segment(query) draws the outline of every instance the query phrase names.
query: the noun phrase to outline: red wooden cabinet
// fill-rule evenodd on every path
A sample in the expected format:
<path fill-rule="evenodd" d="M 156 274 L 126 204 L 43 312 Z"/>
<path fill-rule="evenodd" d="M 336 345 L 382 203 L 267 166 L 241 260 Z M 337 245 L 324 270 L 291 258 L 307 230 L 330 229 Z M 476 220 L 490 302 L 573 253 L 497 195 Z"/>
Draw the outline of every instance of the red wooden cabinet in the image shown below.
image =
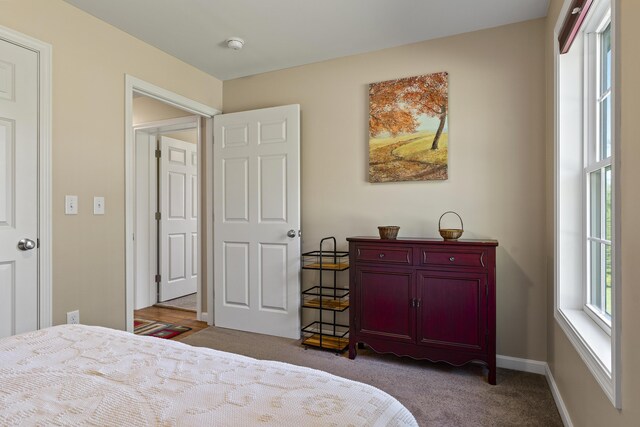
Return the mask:
<path fill-rule="evenodd" d="M 444 361 L 457 366 L 473 361 L 483 361 L 489 368 L 488 381 L 495 385 L 495 256 L 496 240 L 447 242 L 437 239 L 414 239 L 382 240 L 371 237 L 348 237 L 350 253 L 350 293 L 351 297 L 350 316 L 349 357 L 353 360 L 357 353 L 357 343 L 366 344 L 375 351 L 434 361 Z"/>

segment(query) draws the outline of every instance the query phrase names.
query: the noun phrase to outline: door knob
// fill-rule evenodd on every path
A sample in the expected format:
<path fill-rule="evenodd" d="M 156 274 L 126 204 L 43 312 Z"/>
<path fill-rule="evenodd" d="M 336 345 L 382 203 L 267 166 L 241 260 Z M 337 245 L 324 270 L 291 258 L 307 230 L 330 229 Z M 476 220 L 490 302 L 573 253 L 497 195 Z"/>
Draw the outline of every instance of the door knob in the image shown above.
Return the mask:
<path fill-rule="evenodd" d="M 295 230 L 292 229 L 287 232 L 287 236 L 290 238 L 294 238 L 296 235 L 296 234 Z"/>
<path fill-rule="evenodd" d="M 18 243 L 18 249 L 22 251 L 26 251 L 34 249 L 36 247 L 36 243 L 33 240 L 25 238 L 26 239 L 21 239 Z"/>

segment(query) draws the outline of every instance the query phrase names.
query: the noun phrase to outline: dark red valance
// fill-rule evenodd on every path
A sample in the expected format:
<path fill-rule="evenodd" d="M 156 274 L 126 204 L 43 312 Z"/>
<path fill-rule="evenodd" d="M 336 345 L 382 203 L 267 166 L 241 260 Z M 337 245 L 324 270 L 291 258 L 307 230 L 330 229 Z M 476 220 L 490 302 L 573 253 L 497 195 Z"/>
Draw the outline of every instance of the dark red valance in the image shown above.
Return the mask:
<path fill-rule="evenodd" d="M 560 53 L 563 54 L 568 52 L 582 25 L 593 2 L 593 0 L 574 0 L 569 8 L 558 37 Z"/>

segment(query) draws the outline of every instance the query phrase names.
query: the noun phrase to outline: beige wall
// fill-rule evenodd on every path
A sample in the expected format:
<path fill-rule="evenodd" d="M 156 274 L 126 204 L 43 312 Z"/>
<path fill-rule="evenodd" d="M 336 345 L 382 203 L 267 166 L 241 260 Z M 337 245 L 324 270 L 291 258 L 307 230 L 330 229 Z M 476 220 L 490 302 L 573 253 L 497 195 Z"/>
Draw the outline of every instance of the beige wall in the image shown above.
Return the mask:
<path fill-rule="evenodd" d="M 494 238 L 500 241 L 498 253 L 498 353 L 511 356 L 546 361 L 546 290 L 544 238 L 545 216 L 545 128 L 544 19 L 527 22 L 298 67 L 224 82 L 224 111 L 228 112 L 295 103 L 300 103 L 302 111 L 302 136 L 301 157 L 303 249 L 314 248 L 322 236 L 334 235 L 345 245 L 346 236 L 377 234 L 377 225 L 394 224 L 401 226 L 400 236 L 438 237 L 437 220 L 445 210 L 459 211 L 465 222 L 465 238 Z M 367 182 L 368 106 L 368 83 L 448 70 L 450 79 L 449 158 L 449 180 L 445 182 L 418 182 L 371 184 Z"/>
<path fill-rule="evenodd" d="M 0 24 L 51 44 L 53 48 L 53 319 L 55 324 L 65 323 L 67 311 L 80 309 L 81 322 L 123 329 L 125 325 L 124 300 L 124 226 L 125 222 L 124 197 L 124 94 L 125 74 L 129 74 L 218 109 L 222 107 L 222 82 L 59 0 L 2 0 L 1 5 Z M 79 215 L 64 216 L 64 194 L 79 195 Z M 92 200 L 95 195 L 106 196 L 106 216 L 92 216 Z"/>
<path fill-rule="evenodd" d="M 619 10 L 620 42 L 618 46 L 621 58 L 620 80 L 621 106 L 621 133 L 620 137 L 621 151 L 619 155 L 622 160 L 620 185 L 622 193 L 620 205 L 622 219 L 621 259 L 622 265 L 621 280 L 618 284 L 622 292 L 622 412 L 614 408 L 563 332 L 553 320 L 553 276 L 549 275 L 549 293 L 548 309 L 550 322 L 548 338 L 548 361 L 574 426 L 636 426 L 640 425 L 640 328 L 640 287 L 637 282 L 640 275 L 640 264 L 637 260 L 637 243 L 640 239 L 640 227 L 637 220 L 640 216 L 640 201 L 637 190 L 640 179 L 640 168 L 636 167 L 640 159 L 640 147 L 638 143 L 640 106 L 640 51 L 637 45 L 640 38 L 640 27 L 636 24 L 640 18 L 640 3 L 636 0 L 616 0 Z M 554 112 L 553 95 L 553 31 L 563 0 L 552 0 L 547 19 L 546 39 L 547 57 L 547 106 L 548 112 L 547 141 L 547 176 L 553 176 L 553 116 Z M 548 232 L 547 246 L 549 254 L 553 254 L 553 209 L 547 209 Z M 547 186 L 549 203 L 553 201 L 553 189 L 549 182 Z M 554 261 L 550 256 L 550 267 Z"/>
<path fill-rule="evenodd" d="M 554 186 L 555 154 L 554 140 L 555 136 L 554 122 L 555 108 L 554 80 L 555 76 L 554 53 L 553 45 L 556 41 L 554 30 L 555 24 L 564 0 L 550 0 L 545 27 L 545 50 L 546 84 L 545 92 L 546 102 L 546 133 L 545 137 L 546 153 L 546 228 L 545 232 L 546 238 L 546 244 L 547 302 L 547 361 L 552 371 L 554 371 L 554 361 L 556 349 L 553 336 L 559 328 L 554 319 L 554 253 L 555 249 L 554 216 L 555 203 Z"/>
<path fill-rule="evenodd" d="M 149 97 L 143 96 L 138 96 L 133 99 L 133 109 L 132 113 L 133 119 L 132 123 L 135 125 L 183 117 L 193 116 L 193 114 L 177 108 L 165 103 Z M 191 143 L 197 144 L 197 132 L 194 130 L 188 130 L 186 131 L 180 131 L 166 134 L 166 136 Z"/>
<path fill-rule="evenodd" d="M 136 96 L 133 100 L 132 123 L 135 125 L 176 118 L 193 116 L 193 114 L 183 110 L 174 107 L 168 104 L 146 96 Z"/>

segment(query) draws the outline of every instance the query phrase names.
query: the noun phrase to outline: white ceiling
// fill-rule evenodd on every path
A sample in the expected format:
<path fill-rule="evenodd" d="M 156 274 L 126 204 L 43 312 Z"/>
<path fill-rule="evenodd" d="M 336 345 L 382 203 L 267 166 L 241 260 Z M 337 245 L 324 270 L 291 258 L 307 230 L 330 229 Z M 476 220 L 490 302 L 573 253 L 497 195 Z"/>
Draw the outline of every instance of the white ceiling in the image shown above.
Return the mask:
<path fill-rule="evenodd" d="M 549 0 L 64 0 L 69 3 L 176 57 L 222 80 L 240 77 L 345 56 L 542 17 L 546 15 Z M 232 35 L 245 39 L 245 47 L 240 51 L 231 51 L 223 42 Z"/>

